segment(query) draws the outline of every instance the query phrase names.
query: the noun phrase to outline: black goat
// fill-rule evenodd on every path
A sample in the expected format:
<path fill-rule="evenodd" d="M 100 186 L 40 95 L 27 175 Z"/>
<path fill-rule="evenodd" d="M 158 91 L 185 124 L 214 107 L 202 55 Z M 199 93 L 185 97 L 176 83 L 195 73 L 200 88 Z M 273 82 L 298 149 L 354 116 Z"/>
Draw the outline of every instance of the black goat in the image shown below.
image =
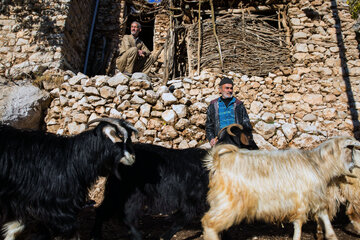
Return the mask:
<path fill-rule="evenodd" d="M 253 139 L 253 137 L 251 129 L 244 129 L 242 125 L 238 124 L 232 124 L 225 127 L 219 131 L 217 138 L 218 138 L 218 144 L 231 144 L 240 147 L 246 148 L 250 150 L 256 150 L 259 148 L 258 147 Z"/>
<path fill-rule="evenodd" d="M 0 221 L 4 223 L 3 228 L 5 239 L 15 239 L 18 234 L 23 236 L 25 232 L 30 235 L 30 239 L 51 239 L 58 236 L 68 238 L 76 236 L 77 226 L 77 215 L 85 203 L 89 188 L 100 175 L 108 175 L 113 168 L 119 169 L 118 164 L 130 165 L 134 163 L 133 151 L 129 135 L 137 130 L 124 120 L 107 118 L 92 120 L 87 126 L 95 122 L 101 122 L 94 129 L 69 137 L 36 131 L 21 130 L 5 125 L 0 125 Z M 30 231 L 30 226 L 35 226 L 37 231 Z"/>
<path fill-rule="evenodd" d="M 203 167 L 202 159 L 208 154 L 207 150 L 199 148 L 192 148 L 180 150 L 167 148 L 159 146 L 147 144 L 134 144 L 136 163 L 131 166 L 126 166 L 120 169 L 121 180 L 115 177 L 110 175 L 106 183 L 103 203 L 96 210 L 96 218 L 94 227 L 92 233 L 92 237 L 97 240 L 102 238 L 102 223 L 116 213 L 124 222 L 130 230 L 132 239 L 141 240 L 142 236 L 138 229 L 138 219 L 145 213 L 144 206 L 147 206 L 146 213 L 159 214 L 159 213 L 170 214 L 173 219 L 173 224 L 169 230 L 162 236 L 162 239 L 168 240 L 192 220 L 207 210 L 206 196 L 208 189 L 208 171 Z M 240 138 L 244 133 L 239 131 L 237 138 L 245 140 L 247 142 L 239 142 L 241 147 L 245 147 L 249 149 L 258 149 L 250 134 L 249 138 L 244 136 Z M 217 143 L 221 143 L 228 131 L 223 131 Z M 231 126 L 231 128 L 236 128 L 236 126 Z M 241 125 L 239 129 L 243 129 Z"/>

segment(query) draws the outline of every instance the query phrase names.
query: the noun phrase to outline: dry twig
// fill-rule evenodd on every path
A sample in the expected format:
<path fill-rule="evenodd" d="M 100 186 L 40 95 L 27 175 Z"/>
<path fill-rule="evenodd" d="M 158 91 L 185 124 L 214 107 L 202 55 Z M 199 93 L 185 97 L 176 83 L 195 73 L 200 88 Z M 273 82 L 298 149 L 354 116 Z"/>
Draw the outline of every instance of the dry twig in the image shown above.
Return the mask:
<path fill-rule="evenodd" d="M 256 16 L 248 14 L 240 16 L 227 15 L 217 18 L 216 22 L 217 32 L 222 49 L 223 67 L 224 71 L 234 71 L 249 75 L 264 76 L 278 68 L 290 66 L 291 62 L 286 35 L 287 32 L 286 27 L 279 30 L 277 24 L 271 26 L 272 21 L 267 21 L 271 16 Z M 190 56 L 188 53 L 192 66 L 203 69 L 221 69 L 221 63 L 218 56 L 216 39 L 213 34 L 213 26 L 210 19 L 202 21 L 201 48 L 201 53 L 200 64 L 198 64 L 199 60 L 195 57 L 198 52 L 198 24 L 188 25 L 188 32 L 189 48 Z M 278 16 L 274 15 L 275 22 Z"/>

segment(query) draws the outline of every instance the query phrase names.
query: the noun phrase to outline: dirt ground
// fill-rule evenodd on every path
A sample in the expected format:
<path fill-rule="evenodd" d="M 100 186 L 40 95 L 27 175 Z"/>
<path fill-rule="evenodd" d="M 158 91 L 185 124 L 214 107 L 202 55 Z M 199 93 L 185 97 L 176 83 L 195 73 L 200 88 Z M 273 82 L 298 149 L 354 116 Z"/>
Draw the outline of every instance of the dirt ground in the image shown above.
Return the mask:
<path fill-rule="evenodd" d="M 250 224 L 242 223 L 229 229 L 226 234 L 226 240 L 287 240 L 292 239 L 293 231 L 293 227 L 290 223 L 281 225 L 267 224 L 259 222 Z M 95 209 L 101 202 L 103 198 L 103 194 L 105 179 L 101 178 L 95 185 L 90 192 L 89 197 L 95 201 L 97 205 L 83 209 L 79 216 L 79 231 L 81 240 L 90 240 L 90 234 L 95 218 Z M 172 223 L 168 216 L 161 215 L 151 216 L 143 216 L 140 222 L 140 229 L 143 235 L 144 239 L 149 240 L 159 239 L 160 236 L 169 229 Z M 124 224 L 116 219 L 114 219 L 105 223 L 103 227 L 103 240 L 125 240 L 130 239 L 127 229 Z M 345 214 L 345 210 L 343 207 L 339 214 L 332 222 L 333 227 L 339 240 L 351 240 L 360 239 L 359 235 L 354 234 L 354 231 L 345 229 L 350 222 Z M 195 219 L 192 223 L 183 230 L 177 233 L 171 240 L 203 240 L 200 219 Z M 310 221 L 303 226 L 302 231 L 302 240 L 312 240 L 316 239 L 316 224 Z M 0 235 L 0 240 L 4 239 Z"/>
<path fill-rule="evenodd" d="M 243 223 L 237 226 L 234 226 L 227 231 L 226 240 L 274 240 L 278 239 L 283 240 L 292 240 L 293 230 L 292 224 L 275 225 L 257 222 L 252 224 L 247 224 Z M 156 215 L 158 216 L 144 216 L 140 222 L 140 228 L 145 240 L 153 240 L 157 239 L 173 224 L 167 216 Z M 103 227 L 103 240 L 125 240 L 129 239 L 128 231 L 124 224 L 115 219 L 105 223 Z M 80 240 L 90 240 L 91 229 L 94 223 L 95 217 L 95 207 L 89 207 L 82 210 L 79 216 L 79 224 Z M 349 222 L 348 219 L 344 214 L 343 210 L 334 220 L 332 224 L 339 240 L 351 240 L 360 239 L 360 237 L 351 231 L 345 230 Z M 200 219 L 195 219 L 192 223 L 183 230 L 177 233 L 171 240 L 202 240 L 202 233 Z M 315 239 L 316 225 L 314 222 L 309 222 L 303 226 L 302 239 L 305 240 L 311 240 Z M 0 236 L 0 240 L 4 239 Z"/>
<path fill-rule="evenodd" d="M 246 224 L 244 223 L 229 229 L 227 235 L 227 239 L 238 240 L 273 240 L 278 239 L 285 240 L 292 239 L 293 229 L 292 224 L 277 225 L 267 224 L 257 222 L 252 224 Z M 145 216 L 140 223 L 140 228 L 143 234 L 144 239 L 155 240 L 171 226 L 171 221 L 165 216 Z M 129 239 L 128 231 L 124 225 L 116 220 L 111 220 L 104 225 L 103 230 L 103 240 L 122 240 Z M 344 214 L 340 213 L 333 222 L 333 226 L 339 240 L 348 240 L 359 239 L 360 237 L 345 229 L 345 228 L 349 222 L 347 218 Z M 202 235 L 200 222 L 199 218 L 183 230 L 177 233 L 173 238 L 173 240 L 202 240 Z M 95 217 L 95 212 L 93 207 L 84 210 L 81 214 L 80 219 L 80 227 L 81 239 L 86 240 L 90 239 L 90 233 Z M 309 222 L 303 226 L 302 239 L 307 240 L 315 239 L 316 226 L 314 222 Z"/>

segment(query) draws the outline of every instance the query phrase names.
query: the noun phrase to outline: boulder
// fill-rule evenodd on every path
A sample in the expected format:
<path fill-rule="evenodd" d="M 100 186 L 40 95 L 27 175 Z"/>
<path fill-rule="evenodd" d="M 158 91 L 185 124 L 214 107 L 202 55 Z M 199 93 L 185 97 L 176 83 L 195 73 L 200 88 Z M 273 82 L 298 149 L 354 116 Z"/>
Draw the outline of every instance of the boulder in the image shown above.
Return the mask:
<path fill-rule="evenodd" d="M 16 85 L 2 89 L 2 93 L 0 96 L 0 122 L 4 124 L 8 124 L 18 128 L 22 128 L 39 129 L 40 125 L 42 121 L 43 115 L 44 110 L 46 110 L 50 103 L 50 94 L 29 83 L 24 83 L 26 84 L 20 86 Z"/>

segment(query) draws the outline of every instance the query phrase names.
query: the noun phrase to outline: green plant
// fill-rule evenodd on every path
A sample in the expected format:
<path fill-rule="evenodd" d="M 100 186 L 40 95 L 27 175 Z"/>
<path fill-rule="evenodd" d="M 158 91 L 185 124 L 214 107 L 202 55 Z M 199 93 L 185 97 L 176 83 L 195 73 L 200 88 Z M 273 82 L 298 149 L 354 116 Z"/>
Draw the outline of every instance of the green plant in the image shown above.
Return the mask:
<path fill-rule="evenodd" d="M 32 83 L 36 86 L 43 88 L 43 82 L 45 82 L 52 83 L 59 86 L 63 83 L 64 79 L 62 76 L 50 75 L 42 75 L 40 76 L 36 76 L 35 80 Z"/>
<path fill-rule="evenodd" d="M 350 11 L 351 15 L 353 19 L 357 19 L 359 15 L 360 11 L 360 1 L 358 0 L 347 0 L 348 5 L 349 3 Z"/>

